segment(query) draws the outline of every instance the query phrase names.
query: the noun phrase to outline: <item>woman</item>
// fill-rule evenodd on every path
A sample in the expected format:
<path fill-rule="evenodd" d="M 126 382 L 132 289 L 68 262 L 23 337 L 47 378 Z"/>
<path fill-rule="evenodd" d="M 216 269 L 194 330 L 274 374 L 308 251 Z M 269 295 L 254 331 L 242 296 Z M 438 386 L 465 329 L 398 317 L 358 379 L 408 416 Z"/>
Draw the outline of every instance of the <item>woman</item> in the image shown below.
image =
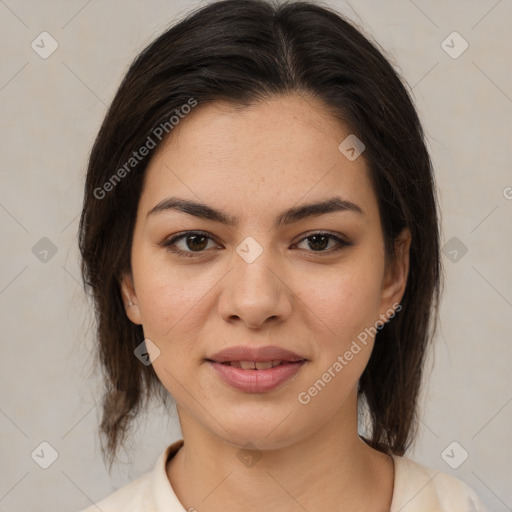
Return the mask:
<path fill-rule="evenodd" d="M 441 278 L 435 183 L 420 121 L 403 83 L 380 51 L 336 12 L 310 3 L 294 2 L 278 5 L 262 0 L 224 0 L 199 9 L 161 35 L 138 56 L 127 73 L 104 120 L 90 156 L 80 228 L 83 278 L 94 297 L 98 320 L 98 350 L 106 380 L 101 431 L 105 438 L 104 453 L 111 465 L 133 418 L 152 395 L 175 399 L 183 438 L 164 449 L 153 470 L 96 504 L 103 511 L 322 511 L 484 511 L 477 494 L 462 481 L 422 466 L 403 456 L 416 435 L 417 401 L 425 356 L 435 330 Z"/>

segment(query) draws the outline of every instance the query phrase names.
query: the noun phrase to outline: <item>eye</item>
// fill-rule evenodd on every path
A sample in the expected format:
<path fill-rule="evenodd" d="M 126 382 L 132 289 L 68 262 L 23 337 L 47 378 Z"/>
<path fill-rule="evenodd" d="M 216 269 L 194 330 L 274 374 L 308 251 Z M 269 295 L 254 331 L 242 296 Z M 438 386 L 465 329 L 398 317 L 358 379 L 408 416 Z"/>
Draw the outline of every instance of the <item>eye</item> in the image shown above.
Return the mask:
<path fill-rule="evenodd" d="M 204 252 L 204 250 L 207 246 L 207 241 L 214 241 L 207 233 L 199 231 L 188 231 L 169 240 L 164 242 L 162 245 L 167 248 L 171 252 L 175 253 L 181 256 L 189 257 L 193 257 L 195 252 Z M 176 244 L 182 242 L 182 248 L 173 248 Z M 188 249 L 193 249 L 190 251 L 186 250 Z"/>
<path fill-rule="evenodd" d="M 333 234 L 328 232 L 317 232 L 319 233 L 314 233 L 302 239 L 297 245 L 307 240 L 308 246 L 314 250 L 310 252 L 330 253 L 338 251 L 345 247 L 353 245 L 352 243 L 348 242 Z M 323 250 L 329 245 L 329 243 L 332 239 L 337 245 L 334 249 L 327 251 Z"/>
<path fill-rule="evenodd" d="M 200 231 L 188 231 L 162 243 L 162 246 L 166 247 L 169 251 L 180 256 L 189 257 L 194 257 L 196 253 L 203 253 L 208 247 L 208 242 L 213 240 L 208 233 Z M 310 252 L 323 253 L 330 253 L 338 251 L 353 244 L 342 239 L 334 234 L 327 232 L 319 232 L 309 235 L 298 242 L 295 246 L 307 241 Z M 331 241 L 335 241 L 335 247 L 330 250 L 325 250 Z M 182 244 L 180 248 L 177 244 Z"/>

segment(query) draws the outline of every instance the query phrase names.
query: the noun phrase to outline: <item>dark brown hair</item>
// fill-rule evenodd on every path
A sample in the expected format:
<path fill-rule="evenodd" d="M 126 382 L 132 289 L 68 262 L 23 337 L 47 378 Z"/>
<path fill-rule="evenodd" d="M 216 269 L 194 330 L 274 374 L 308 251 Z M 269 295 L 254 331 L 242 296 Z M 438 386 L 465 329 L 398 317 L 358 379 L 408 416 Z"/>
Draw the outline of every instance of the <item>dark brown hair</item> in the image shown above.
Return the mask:
<path fill-rule="evenodd" d="M 358 392 L 371 420 L 371 432 L 365 442 L 381 451 L 403 455 L 416 434 L 418 398 L 426 351 L 436 329 L 442 270 L 439 251 L 438 210 L 433 172 L 420 121 L 404 84 L 377 44 L 330 7 L 299 1 L 276 3 L 269 0 L 223 0 L 195 10 L 155 39 L 131 64 L 111 104 L 93 146 L 88 165 L 79 234 L 84 286 L 94 300 L 97 325 L 98 356 L 106 383 L 100 432 L 107 442 L 102 451 L 112 465 L 119 445 L 123 444 L 131 421 L 148 399 L 158 393 L 165 403 L 168 396 L 151 366 L 145 366 L 134 355 L 134 350 L 144 339 L 142 327 L 131 323 L 126 315 L 120 289 L 121 276 L 130 270 L 132 235 L 146 167 L 159 142 L 131 169 L 126 165 L 159 126 L 169 125 L 169 118 L 192 100 L 199 105 L 224 99 L 240 109 L 271 96 L 293 93 L 318 99 L 366 145 L 364 154 L 377 197 L 386 247 L 386 258 L 393 258 L 393 241 L 405 226 L 412 234 L 409 275 L 400 313 L 378 332 L 372 356 L 360 379 Z"/>

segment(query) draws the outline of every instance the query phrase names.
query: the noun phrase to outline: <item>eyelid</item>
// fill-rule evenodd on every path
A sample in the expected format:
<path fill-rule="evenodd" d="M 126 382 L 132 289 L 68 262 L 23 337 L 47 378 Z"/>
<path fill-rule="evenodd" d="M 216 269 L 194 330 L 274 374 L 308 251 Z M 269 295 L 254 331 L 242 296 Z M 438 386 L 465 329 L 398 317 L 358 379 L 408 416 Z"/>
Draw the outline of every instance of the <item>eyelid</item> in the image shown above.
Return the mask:
<path fill-rule="evenodd" d="M 169 238 L 164 240 L 160 245 L 165 248 L 171 252 L 179 255 L 183 255 L 187 257 L 199 257 L 203 254 L 207 252 L 206 250 L 194 252 L 192 251 L 185 251 L 178 249 L 171 249 L 171 246 L 177 242 L 191 235 L 201 235 L 217 243 L 216 239 L 209 233 L 204 231 L 198 230 L 189 230 L 176 234 Z"/>
<path fill-rule="evenodd" d="M 170 247 L 180 240 L 185 238 L 189 235 L 202 235 L 220 245 L 210 233 L 199 230 L 188 230 L 174 235 L 170 238 L 163 241 L 160 245 L 168 249 L 170 252 L 187 257 L 199 257 L 208 252 L 207 250 L 199 251 L 183 251 L 179 249 L 170 249 Z M 335 253 L 342 249 L 353 245 L 353 242 L 348 241 L 343 235 L 326 230 L 317 230 L 301 235 L 301 238 L 291 246 L 293 247 L 307 239 L 316 235 L 325 235 L 335 240 L 338 244 L 337 248 L 324 251 L 305 251 L 320 255 L 324 254 L 327 255 Z"/>
<path fill-rule="evenodd" d="M 318 231 L 313 231 L 305 235 L 301 235 L 301 239 L 292 245 L 295 246 L 307 239 L 316 235 L 325 235 L 334 240 L 338 243 L 338 247 L 323 251 L 305 251 L 313 254 L 324 255 L 329 255 L 334 254 L 338 252 L 342 249 L 354 245 L 353 242 L 349 241 L 344 235 L 326 230 L 316 230 Z"/>

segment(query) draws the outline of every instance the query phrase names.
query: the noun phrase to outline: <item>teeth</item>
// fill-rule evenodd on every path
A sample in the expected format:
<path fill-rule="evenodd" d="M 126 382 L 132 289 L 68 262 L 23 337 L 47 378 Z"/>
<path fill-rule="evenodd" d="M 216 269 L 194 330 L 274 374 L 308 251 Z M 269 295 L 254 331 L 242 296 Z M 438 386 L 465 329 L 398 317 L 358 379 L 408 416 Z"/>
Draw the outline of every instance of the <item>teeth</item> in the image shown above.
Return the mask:
<path fill-rule="evenodd" d="M 263 370 L 272 368 L 279 365 L 284 361 L 278 360 L 274 360 L 270 361 L 261 362 L 247 361 L 232 361 L 228 363 L 229 365 L 247 370 Z"/>
<path fill-rule="evenodd" d="M 273 367 L 273 362 L 271 361 L 267 361 L 265 362 L 257 362 L 255 363 L 256 369 L 261 370 L 268 369 Z"/>

